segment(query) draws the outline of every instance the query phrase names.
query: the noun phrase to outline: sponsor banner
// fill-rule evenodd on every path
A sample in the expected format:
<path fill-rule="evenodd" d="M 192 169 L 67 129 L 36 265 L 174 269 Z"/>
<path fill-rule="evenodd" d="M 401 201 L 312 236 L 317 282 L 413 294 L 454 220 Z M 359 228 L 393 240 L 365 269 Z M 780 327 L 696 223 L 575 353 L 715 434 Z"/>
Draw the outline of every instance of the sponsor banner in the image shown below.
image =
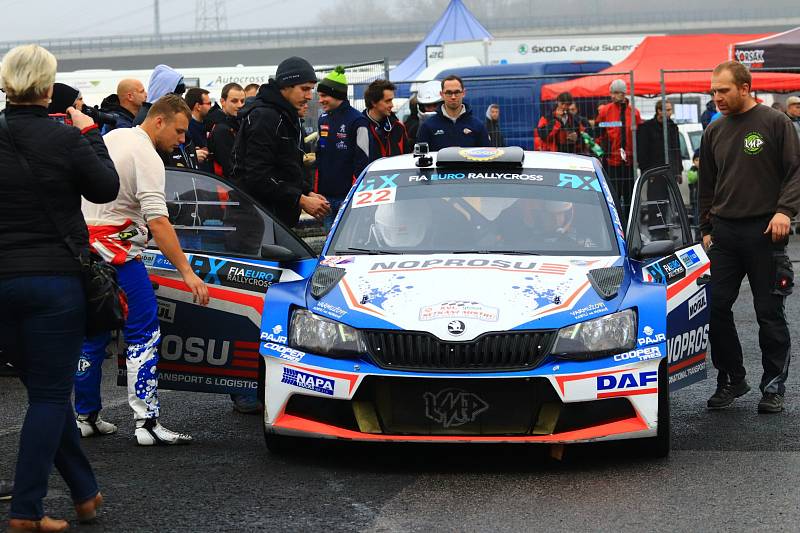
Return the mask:
<path fill-rule="evenodd" d="M 141 260 L 146 267 L 155 269 L 177 271 L 173 264 L 161 254 L 148 251 L 146 251 L 141 254 Z"/>
<path fill-rule="evenodd" d="M 194 272 L 207 284 L 243 289 L 254 292 L 265 293 L 271 284 L 280 281 L 282 273 L 282 269 L 233 261 L 219 258 L 187 254 L 187 259 Z M 175 271 L 175 268 L 163 255 L 151 252 L 144 252 L 141 257 L 146 267 L 153 269 L 170 270 Z"/>
<path fill-rule="evenodd" d="M 658 370 L 648 370 L 646 371 L 634 371 L 602 375 L 596 376 L 596 381 L 597 399 L 644 394 L 652 394 L 658 392 Z"/>
<path fill-rule="evenodd" d="M 239 377 L 197 375 L 188 373 L 167 371 L 159 369 L 159 387 L 167 389 L 192 391 L 225 394 L 255 394 L 258 387 L 257 378 L 250 379 Z"/>
<path fill-rule="evenodd" d="M 462 301 L 450 301 L 427 306 L 420 309 L 419 316 L 419 321 L 426 321 L 445 318 L 464 318 L 473 319 L 490 322 L 497 322 L 499 315 L 499 308 L 484 305 L 478 302 Z"/>
<path fill-rule="evenodd" d="M 165 322 L 170 324 L 174 323 L 177 304 L 175 303 L 160 299 L 157 299 L 158 311 L 158 321 Z"/>
<path fill-rule="evenodd" d="M 665 283 L 669 285 L 685 277 L 686 273 L 686 268 L 674 253 L 673 254 L 646 267 L 648 272 L 656 283 Z"/>
<path fill-rule="evenodd" d="M 707 303 L 706 290 L 704 286 L 700 291 L 688 300 L 688 319 L 690 320 L 694 317 L 699 313 L 707 308 Z"/>
<path fill-rule="evenodd" d="M 596 36 L 550 37 L 537 36 L 533 37 L 494 39 L 486 41 L 480 40 L 445 43 L 443 47 L 443 58 L 448 59 L 469 56 L 476 58 L 488 65 L 556 61 L 607 61 L 612 64 L 618 63 L 627 57 L 644 39 L 645 35 L 598 35 Z"/>
<path fill-rule="evenodd" d="M 640 396 L 658 393 L 658 369 L 659 361 L 654 358 L 641 361 L 637 360 L 635 354 L 627 361 L 639 363 L 633 367 L 628 366 L 620 368 L 578 374 L 556 375 L 553 379 L 565 400 L 571 402 L 629 396 Z M 649 357 L 656 352 L 641 350 L 640 355 Z"/>
<path fill-rule="evenodd" d="M 259 266 L 216 258 L 196 255 L 188 255 L 187 260 L 194 271 L 205 283 L 241 289 L 255 292 L 266 293 L 270 285 L 279 281 L 282 273 L 281 269 L 264 266 Z"/>
<path fill-rule="evenodd" d="M 311 309 L 313 312 L 321 314 L 337 320 L 340 319 L 348 313 L 348 311 L 337 305 L 335 305 L 325 301 L 317 301 Z"/>
<path fill-rule="evenodd" d="M 706 354 L 708 349 L 709 325 L 708 321 L 709 313 L 707 288 L 703 287 L 691 296 L 686 295 L 686 300 L 670 310 L 667 318 L 668 328 L 667 347 L 671 390 L 676 390 L 690 384 L 706 378 Z"/>
<path fill-rule="evenodd" d="M 438 62 L 442 60 L 444 56 L 444 45 L 426 45 L 426 67 L 429 67 Z"/>
<path fill-rule="evenodd" d="M 666 335 L 663 333 L 655 333 L 655 330 L 650 325 L 646 325 L 641 329 L 644 336 L 637 339 L 637 344 L 641 346 L 660 343 L 666 341 Z"/>
<path fill-rule="evenodd" d="M 613 358 L 615 362 L 619 362 L 624 361 L 628 362 L 633 361 L 644 361 L 654 359 L 662 358 L 662 353 L 658 345 L 634 350 L 620 354 L 614 355 Z"/>
<path fill-rule="evenodd" d="M 265 351 L 266 351 L 271 355 L 273 355 L 285 360 L 297 363 L 301 362 L 306 354 L 302 351 L 291 348 L 285 345 L 273 343 L 274 342 L 267 342 L 262 345 Z"/>
<path fill-rule="evenodd" d="M 265 341 L 272 342 L 280 344 L 286 344 L 288 339 L 285 333 L 282 325 L 276 324 L 268 331 L 262 331 L 260 336 L 260 340 Z"/>
<path fill-rule="evenodd" d="M 291 386 L 326 395 L 333 396 L 335 391 L 335 379 L 328 378 L 305 372 L 292 368 L 284 367 L 281 382 Z"/>

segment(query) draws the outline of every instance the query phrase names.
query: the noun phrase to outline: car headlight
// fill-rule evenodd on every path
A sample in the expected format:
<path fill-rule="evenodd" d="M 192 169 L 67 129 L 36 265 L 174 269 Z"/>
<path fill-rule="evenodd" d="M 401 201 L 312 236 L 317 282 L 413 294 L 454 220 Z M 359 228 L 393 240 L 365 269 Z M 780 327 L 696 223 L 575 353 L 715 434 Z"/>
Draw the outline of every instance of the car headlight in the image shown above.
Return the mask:
<path fill-rule="evenodd" d="M 366 346 L 359 331 L 347 325 L 322 317 L 304 309 L 296 309 L 292 315 L 289 330 L 289 346 L 312 353 L 336 356 L 355 356 L 366 353 Z"/>
<path fill-rule="evenodd" d="M 551 355 L 572 359 L 591 359 L 603 357 L 614 353 L 631 351 L 636 348 L 637 320 L 637 315 L 634 309 L 628 309 L 616 313 L 565 327 L 559 330 Z"/>

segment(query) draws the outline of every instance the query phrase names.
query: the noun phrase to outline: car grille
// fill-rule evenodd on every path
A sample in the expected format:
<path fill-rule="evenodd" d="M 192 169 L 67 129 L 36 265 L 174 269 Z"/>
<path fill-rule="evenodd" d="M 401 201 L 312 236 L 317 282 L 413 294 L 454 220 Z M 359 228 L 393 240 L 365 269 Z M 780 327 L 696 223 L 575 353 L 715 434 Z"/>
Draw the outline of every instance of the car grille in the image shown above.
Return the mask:
<path fill-rule="evenodd" d="M 437 371 L 482 371 L 531 369 L 539 365 L 551 349 L 555 334 L 555 330 L 495 333 L 487 333 L 472 341 L 462 342 L 442 341 L 430 333 L 424 332 L 383 330 L 365 330 L 364 333 L 369 353 L 376 364 L 384 369 L 407 369 Z"/>

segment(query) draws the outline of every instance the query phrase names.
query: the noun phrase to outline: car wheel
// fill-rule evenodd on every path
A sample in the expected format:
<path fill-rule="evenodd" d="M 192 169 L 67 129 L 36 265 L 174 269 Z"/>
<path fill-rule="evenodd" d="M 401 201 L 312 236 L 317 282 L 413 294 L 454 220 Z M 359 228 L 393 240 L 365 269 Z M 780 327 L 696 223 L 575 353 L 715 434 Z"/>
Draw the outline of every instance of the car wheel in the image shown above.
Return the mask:
<path fill-rule="evenodd" d="M 671 431 L 670 416 L 670 400 L 669 389 L 668 368 L 667 359 L 663 358 L 659 366 L 658 375 L 658 419 L 657 436 L 642 440 L 642 450 L 648 456 L 655 458 L 664 458 L 668 456 L 670 451 L 670 435 Z"/>

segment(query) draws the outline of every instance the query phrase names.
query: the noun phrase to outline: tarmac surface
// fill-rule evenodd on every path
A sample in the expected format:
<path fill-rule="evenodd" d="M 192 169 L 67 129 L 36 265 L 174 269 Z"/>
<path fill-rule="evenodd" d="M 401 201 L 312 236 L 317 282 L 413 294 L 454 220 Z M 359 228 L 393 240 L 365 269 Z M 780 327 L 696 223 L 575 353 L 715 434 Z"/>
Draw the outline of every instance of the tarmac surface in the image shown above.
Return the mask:
<path fill-rule="evenodd" d="M 309 442 L 288 455 L 271 455 L 264 447 L 259 417 L 235 413 L 227 396 L 161 391 L 162 421 L 169 428 L 192 434 L 196 440 L 189 447 L 139 448 L 133 442 L 133 422 L 123 388 L 115 386 L 113 360 L 106 361 L 104 383 L 105 418 L 121 426 L 118 434 L 84 441 L 106 500 L 97 524 L 77 526 L 66 486 L 57 474 L 53 474 L 44 507 L 50 516 L 70 518 L 72 530 L 89 532 L 278 531 L 478 531 L 482 530 L 617 531 L 796 531 L 800 522 L 800 400 L 794 366 L 787 383 L 786 410 L 778 415 L 758 415 L 755 408 L 760 396 L 756 388 L 725 411 L 707 412 L 704 403 L 715 387 L 713 378 L 673 394 L 672 400 L 672 453 L 668 459 L 654 460 L 638 456 L 626 445 L 592 445 L 567 447 L 562 461 L 551 459 L 546 447 L 484 445 L 480 446 L 386 445 Z M 25 402 L 24 390 L 16 379 L 0 377 L 0 478 L 12 475 Z M 745 281 L 735 311 L 751 385 L 757 385 L 761 373 L 756 324 L 749 287 Z M 786 306 L 794 339 L 799 336 L 800 295 L 790 296 Z M 800 269 L 800 242 L 793 236 L 789 254 Z M 0 528 L 9 505 L 0 501 Z"/>

